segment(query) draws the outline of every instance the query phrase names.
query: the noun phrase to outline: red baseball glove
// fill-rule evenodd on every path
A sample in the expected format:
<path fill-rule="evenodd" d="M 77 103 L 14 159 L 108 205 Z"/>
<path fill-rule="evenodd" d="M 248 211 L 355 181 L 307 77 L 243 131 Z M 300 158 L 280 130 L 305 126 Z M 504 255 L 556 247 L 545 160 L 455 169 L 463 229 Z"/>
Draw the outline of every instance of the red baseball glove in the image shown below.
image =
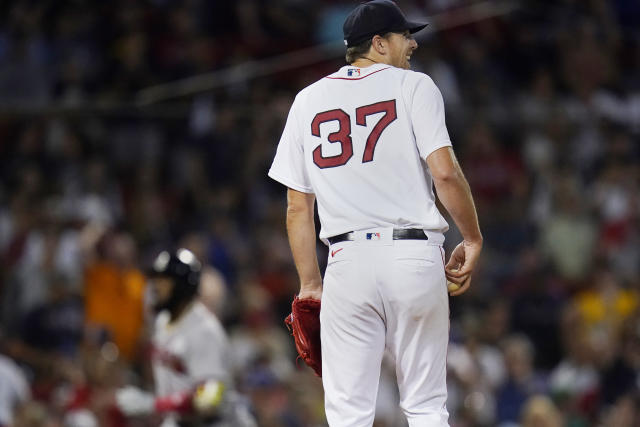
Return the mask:
<path fill-rule="evenodd" d="M 321 301 L 319 300 L 310 298 L 300 299 L 296 296 L 292 304 L 292 313 L 285 318 L 285 323 L 292 333 L 299 356 L 304 360 L 307 365 L 313 369 L 318 377 L 322 376 L 321 346 L 320 333 L 320 315 Z"/>

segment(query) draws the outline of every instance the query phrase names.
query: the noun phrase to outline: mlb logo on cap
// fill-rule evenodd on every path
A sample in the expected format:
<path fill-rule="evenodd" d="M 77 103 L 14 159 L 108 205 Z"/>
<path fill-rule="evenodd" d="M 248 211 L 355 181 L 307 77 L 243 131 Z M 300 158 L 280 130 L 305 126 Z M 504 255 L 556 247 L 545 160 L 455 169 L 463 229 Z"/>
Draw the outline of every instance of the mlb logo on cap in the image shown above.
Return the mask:
<path fill-rule="evenodd" d="M 360 69 L 358 68 L 351 68 L 347 70 L 347 75 L 350 77 L 356 77 L 360 76 Z"/>
<path fill-rule="evenodd" d="M 374 233 L 366 233 L 366 239 L 369 240 L 380 240 L 381 236 L 382 235 L 378 232 Z"/>

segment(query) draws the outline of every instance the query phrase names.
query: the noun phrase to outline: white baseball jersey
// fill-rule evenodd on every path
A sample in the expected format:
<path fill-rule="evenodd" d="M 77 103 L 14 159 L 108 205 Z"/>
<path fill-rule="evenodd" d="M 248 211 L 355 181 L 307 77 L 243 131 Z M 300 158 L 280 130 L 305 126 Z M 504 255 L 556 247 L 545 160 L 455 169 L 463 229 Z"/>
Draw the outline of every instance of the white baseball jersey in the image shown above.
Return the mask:
<path fill-rule="evenodd" d="M 201 302 L 196 301 L 180 319 L 174 324 L 170 324 L 168 310 L 157 314 L 153 339 L 152 361 L 157 395 L 162 396 L 193 389 L 199 384 L 207 380 L 219 380 L 225 382 L 229 387 L 231 370 L 228 340 L 222 326 L 217 318 Z"/>
<path fill-rule="evenodd" d="M 177 322 L 169 324 L 170 317 L 168 311 L 160 312 L 156 318 L 153 339 L 152 365 L 153 369 L 157 396 L 166 396 L 176 393 L 193 390 L 196 386 L 208 380 L 222 381 L 225 385 L 224 400 L 218 419 L 198 425 L 209 425 L 217 427 L 256 427 L 255 421 L 249 411 L 248 402 L 233 389 L 230 347 L 227 336 L 217 317 L 200 301 L 195 301 Z M 169 414 L 164 420 L 162 427 L 174 427 L 179 425 L 176 414 Z"/>
<path fill-rule="evenodd" d="M 395 360 L 400 403 L 410 427 L 448 427 L 446 405 L 446 353 L 448 338 L 448 304 L 441 235 L 449 227 L 435 205 L 432 178 L 425 160 L 436 149 L 451 145 L 445 122 L 442 96 L 432 80 L 426 75 L 381 64 L 365 68 L 347 66 L 302 90 L 293 103 L 269 176 L 292 189 L 316 195 L 321 225 L 320 239 L 355 230 L 354 240 L 332 243 L 323 280 L 322 305 L 320 316 L 325 409 L 329 425 L 333 427 L 371 426 L 373 422 L 381 362 L 386 347 Z M 414 228 L 427 230 L 428 240 L 393 240 L 393 228 Z"/>
<path fill-rule="evenodd" d="M 428 75 L 383 64 L 376 64 L 366 68 L 347 66 L 303 89 L 296 97 L 289 114 L 269 176 L 290 188 L 303 192 L 316 194 L 321 228 L 320 239 L 351 231 L 377 227 L 417 228 L 441 232 L 448 230 L 448 225 L 435 205 L 431 176 L 425 162 L 428 155 L 438 148 L 452 145 L 445 125 L 443 101 L 439 90 Z"/>

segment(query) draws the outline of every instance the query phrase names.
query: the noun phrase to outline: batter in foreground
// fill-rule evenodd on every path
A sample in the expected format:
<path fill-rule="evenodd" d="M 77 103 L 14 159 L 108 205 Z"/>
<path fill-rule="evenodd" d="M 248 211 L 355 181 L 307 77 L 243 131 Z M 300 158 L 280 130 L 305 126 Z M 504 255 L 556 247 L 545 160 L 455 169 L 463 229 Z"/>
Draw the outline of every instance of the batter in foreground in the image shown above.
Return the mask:
<path fill-rule="evenodd" d="M 427 25 L 408 21 L 396 4 L 388 0 L 374 0 L 357 6 L 343 23 L 347 65 L 299 92 L 291 108 L 269 176 L 288 187 L 287 231 L 300 280 L 299 300 L 321 299 L 320 325 L 322 368 L 326 415 L 330 426 L 372 426 L 381 364 L 385 347 L 394 356 L 402 410 L 411 426 L 447 426 L 446 360 L 449 319 L 447 281 L 452 297 L 466 292 L 483 244 L 471 192 L 454 154 L 445 123 L 443 99 L 434 82 L 427 75 L 409 70 L 411 56 L 418 45 L 411 35 Z M 434 189 L 464 237 L 444 266 L 443 234 L 449 227 L 435 204 Z M 330 247 L 328 263 L 323 284 L 315 251 L 314 203 L 317 199 L 321 224 L 320 239 Z"/>

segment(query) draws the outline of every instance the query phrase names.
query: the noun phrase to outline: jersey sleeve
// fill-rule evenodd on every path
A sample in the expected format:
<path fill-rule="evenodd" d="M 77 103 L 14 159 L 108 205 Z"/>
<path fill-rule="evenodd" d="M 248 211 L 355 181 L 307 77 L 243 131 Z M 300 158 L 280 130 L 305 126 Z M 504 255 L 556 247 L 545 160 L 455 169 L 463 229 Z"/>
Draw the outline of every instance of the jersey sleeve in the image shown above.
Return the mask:
<path fill-rule="evenodd" d="M 441 93 L 431 78 L 424 74 L 420 73 L 414 73 L 416 79 L 404 89 L 412 91 L 409 97 L 410 101 L 411 117 L 412 125 L 417 145 L 421 158 L 425 159 L 434 151 L 443 147 L 452 145 L 450 139 L 446 126 L 444 104 Z"/>
<path fill-rule="evenodd" d="M 298 99 L 295 100 L 291 108 L 281 137 L 278 145 L 276 154 L 268 174 L 273 179 L 292 189 L 306 193 L 314 193 L 308 175 L 305 164 L 303 138 L 300 129 L 298 106 Z"/>

